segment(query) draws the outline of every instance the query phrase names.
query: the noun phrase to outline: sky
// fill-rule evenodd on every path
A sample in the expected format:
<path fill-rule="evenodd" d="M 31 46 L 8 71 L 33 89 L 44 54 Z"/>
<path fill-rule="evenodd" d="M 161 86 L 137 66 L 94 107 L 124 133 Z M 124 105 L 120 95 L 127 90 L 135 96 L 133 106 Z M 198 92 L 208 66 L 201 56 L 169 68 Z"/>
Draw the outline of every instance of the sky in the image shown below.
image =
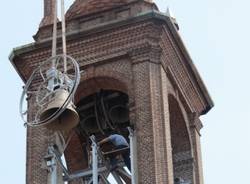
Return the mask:
<path fill-rule="evenodd" d="M 250 88 L 248 80 L 250 73 L 250 56 L 249 52 L 250 44 L 250 13 L 249 9 L 250 5 L 250 1 L 244 0 L 160 0 L 154 1 L 163 13 L 169 6 L 178 21 L 180 28 L 180 33 L 185 44 L 215 104 L 214 108 L 207 114 L 201 117 L 204 127 L 201 132 L 202 136 L 201 139 L 202 149 L 204 178 L 205 184 L 241 184 L 249 182 L 250 160 L 250 109 L 249 105 L 250 101 Z M 18 111 L 20 98 L 23 84 L 13 67 L 8 60 L 8 56 L 13 48 L 22 45 L 33 42 L 32 36 L 36 33 L 38 26 L 43 15 L 43 0 L 26 0 L 22 1 L 18 0 L 12 1 L 2 1 L 1 5 L 0 18 L 1 27 L 0 32 L 0 82 L 1 86 L 0 95 L 1 130 L 0 137 L 0 173 L 1 179 L 0 183 L 21 184 L 25 184 L 26 130 L 24 127 Z M 65 0 L 66 8 L 74 1 L 72 0 Z"/>

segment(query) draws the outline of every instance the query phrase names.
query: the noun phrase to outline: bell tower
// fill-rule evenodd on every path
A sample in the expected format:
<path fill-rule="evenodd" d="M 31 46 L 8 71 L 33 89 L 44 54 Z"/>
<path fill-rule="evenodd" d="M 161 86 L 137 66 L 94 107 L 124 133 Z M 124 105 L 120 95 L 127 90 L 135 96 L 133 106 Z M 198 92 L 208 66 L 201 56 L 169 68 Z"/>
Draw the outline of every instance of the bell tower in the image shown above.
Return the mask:
<path fill-rule="evenodd" d="M 171 16 L 160 12 L 152 0 L 75 0 L 66 14 L 67 51 L 69 55 L 76 59 L 79 65 L 81 73 L 81 78 L 79 86 L 74 97 L 76 108 L 80 118 L 80 123 L 67 136 L 66 148 L 64 154 L 67 169 L 69 176 L 62 176 L 62 168 L 57 171 L 60 184 L 65 180 L 72 184 L 85 184 L 89 179 L 83 173 L 91 167 L 91 145 L 90 136 L 95 135 L 96 139 L 100 140 L 114 132 L 121 134 L 129 141 L 127 127 L 133 128 L 133 139 L 130 139 L 130 153 L 133 149 L 132 161 L 134 183 L 153 184 L 175 184 L 180 183 L 203 184 L 202 163 L 200 141 L 200 130 L 203 126 L 199 117 L 205 114 L 213 107 L 213 103 L 203 82 L 178 32 L 178 24 Z M 42 62 L 51 56 L 52 29 L 54 0 L 44 0 L 44 17 L 34 38 L 34 42 L 14 49 L 9 59 L 22 79 L 26 83 L 35 68 Z M 26 184 L 43 184 L 50 183 L 48 171 L 44 165 L 44 161 L 50 141 L 59 142 L 54 138 L 49 139 L 50 131 L 42 127 L 27 127 L 27 137 Z M 32 113 L 34 100 L 27 98 L 27 102 L 30 116 Z M 63 52 L 60 41 L 56 52 Z M 103 175 L 108 176 L 110 172 L 107 168 Z M 103 178 L 100 182 L 105 183 Z"/>

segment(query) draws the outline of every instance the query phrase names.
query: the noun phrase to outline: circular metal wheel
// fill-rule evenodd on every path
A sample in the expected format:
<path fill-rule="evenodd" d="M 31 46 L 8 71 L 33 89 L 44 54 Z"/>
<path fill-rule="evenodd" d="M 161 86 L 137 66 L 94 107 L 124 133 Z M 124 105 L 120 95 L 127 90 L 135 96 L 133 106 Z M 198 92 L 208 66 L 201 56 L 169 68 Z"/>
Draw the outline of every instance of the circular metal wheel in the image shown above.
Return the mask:
<path fill-rule="evenodd" d="M 77 88 L 80 81 L 80 77 L 79 66 L 76 60 L 71 57 L 67 55 L 59 55 L 52 57 L 47 60 L 39 65 L 33 72 L 23 89 L 22 96 L 21 96 L 19 108 L 21 116 L 27 126 L 36 126 L 45 125 L 49 123 L 59 117 L 62 112 L 64 111 L 68 104 L 72 101 Z M 41 114 L 55 98 L 57 92 L 62 91 L 66 91 L 66 96 L 64 100 L 55 112 L 51 116 L 41 119 Z"/>

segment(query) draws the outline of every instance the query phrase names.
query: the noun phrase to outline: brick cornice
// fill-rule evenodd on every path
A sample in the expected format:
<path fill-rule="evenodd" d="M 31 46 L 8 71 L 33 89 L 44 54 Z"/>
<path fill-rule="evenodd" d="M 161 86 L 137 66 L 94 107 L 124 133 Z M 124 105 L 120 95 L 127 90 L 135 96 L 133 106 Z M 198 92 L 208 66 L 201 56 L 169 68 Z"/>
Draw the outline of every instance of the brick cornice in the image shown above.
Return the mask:
<path fill-rule="evenodd" d="M 80 37 L 85 37 L 102 32 L 118 28 L 123 26 L 139 24 L 140 23 L 147 21 L 147 22 L 153 19 L 159 20 L 163 20 L 163 16 L 165 21 L 166 17 L 166 16 L 163 15 L 156 11 L 148 11 L 150 12 L 145 12 L 133 17 L 123 20 L 115 20 L 99 24 L 95 26 L 88 28 L 84 28 L 76 30 L 72 30 L 67 33 L 67 39 L 68 41 L 73 40 Z M 14 48 L 11 52 L 9 57 L 10 61 L 13 61 L 17 56 L 42 48 L 46 47 L 51 45 L 52 37 L 46 37 L 48 38 L 41 40 L 43 41 L 35 42 L 31 43 Z M 59 44 L 60 44 L 61 38 L 59 34 L 58 39 Z"/>
<path fill-rule="evenodd" d="M 207 104 L 205 109 L 201 112 L 199 113 L 204 114 L 206 114 L 214 105 L 214 104 L 201 77 L 200 77 L 199 73 L 196 68 L 187 50 L 185 45 L 182 40 L 179 34 L 174 22 L 172 22 L 172 20 L 168 18 L 168 19 L 165 20 L 165 22 L 169 30 L 169 32 L 172 39 L 173 37 L 174 42 L 173 45 L 175 45 L 173 48 L 177 51 L 175 51 L 181 61 L 183 57 L 183 59 L 182 63 L 183 67 L 185 65 L 186 70 L 188 70 L 188 74 L 191 82 L 192 82 L 192 85 L 196 87 L 197 93 L 202 99 L 203 97 L 204 102 Z"/>
<path fill-rule="evenodd" d="M 193 93 L 201 99 L 199 103 L 203 103 L 202 107 L 196 108 L 195 111 L 199 111 L 200 115 L 206 113 L 209 109 L 213 107 L 213 103 L 207 91 L 205 86 L 200 77 L 186 49 L 176 29 L 174 24 L 171 22 L 170 18 L 162 14 L 157 11 L 152 11 L 148 12 L 145 12 L 136 16 L 127 19 L 119 20 L 115 20 L 108 22 L 102 23 L 90 28 L 84 29 L 73 30 L 67 34 L 68 41 L 87 37 L 108 31 L 120 29 L 124 27 L 140 25 L 146 24 L 150 26 L 150 21 L 152 26 L 154 24 L 162 25 L 165 30 L 170 38 L 172 47 L 174 49 L 179 62 L 182 67 L 187 79 L 190 81 L 190 87 L 193 88 Z M 156 45 L 154 45 L 158 38 L 156 37 L 153 38 L 147 35 L 144 35 L 144 40 L 141 44 L 137 39 L 133 46 L 131 44 L 132 51 L 131 49 L 116 51 L 116 53 L 120 53 L 121 56 L 127 53 L 132 57 L 138 57 L 134 62 L 139 62 L 143 60 L 147 60 L 151 62 L 160 62 L 155 59 L 157 57 L 152 57 L 151 58 L 152 54 L 161 52 L 161 48 Z M 10 56 L 10 59 L 15 68 L 17 63 L 21 55 L 36 51 L 36 50 L 43 49 L 50 46 L 51 42 L 51 38 L 49 38 L 40 42 L 36 42 L 26 46 L 20 48 L 14 49 Z M 151 52 L 145 53 L 142 49 L 140 56 L 133 56 L 133 49 L 140 49 L 140 43 L 144 49 Z M 16 68 L 21 77 L 24 78 L 22 71 L 18 68 Z M 176 76 L 172 77 L 177 81 L 183 80 Z M 105 57 L 104 55 L 102 56 L 97 56 L 100 58 Z M 78 58 L 84 60 L 87 58 Z M 98 59 L 93 57 L 90 59 Z M 107 55 L 110 54 L 112 55 L 112 53 L 107 53 Z M 114 53 L 116 56 L 112 57 L 119 57 Z M 171 66 L 169 67 L 172 71 Z M 181 54 L 180 56 L 179 51 Z"/>
<path fill-rule="evenodd" d="M 199 74 L 194 65 L 181 39 L 179 35 L 176 27 L 170 19 L 165 20 L 167 24 L 163 24 L 162 33 L 161 46 L 165 52 L 162 56 L 162 63 L 166 71 L 172 76 L 170 77 L 174 83 L 178 88 L 185 99 L 187 101 L 191 111 L 198 112 L 200 114 L 204 114 L 208 111 L 213 107 L 213 103 L 210 97 L 204 84 L 201 79 Z"/>

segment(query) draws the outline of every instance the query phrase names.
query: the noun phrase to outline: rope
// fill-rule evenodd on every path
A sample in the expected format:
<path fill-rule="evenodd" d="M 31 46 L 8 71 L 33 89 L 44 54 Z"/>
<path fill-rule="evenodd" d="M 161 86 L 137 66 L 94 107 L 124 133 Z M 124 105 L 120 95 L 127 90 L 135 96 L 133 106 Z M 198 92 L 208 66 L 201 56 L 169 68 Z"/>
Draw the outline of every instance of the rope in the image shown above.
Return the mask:
<path fill-rule="evenodd" d="M 55 4 L 54 7 L 55 5 L 54 10 L 54 14 L 53 29 L 53 33 L 52 48 L 52 57 L 56 56 L 56 52 L 57 38 L 57 0 L 54 0 Z M 56 63 L 53 63 L 53 67 L 55 64 Z"/>
<path fill-rule="evenodd" d="M 65 16 L 65 11 L 64 0 L 61 0 L 61 16 L 62 34 L 62 46 L 64 62 L 64 73 L 67 73 L 67 66 L 66 59 L 67 61 L 66 54 L 66 33 Z M 56 49 L 57 51 L 57 0 L 55 0 L 54 9 L 54 15 L 53 28 L 52 45 L 52 57 L 56 56 L 57 52 Z M 55 62 L 56 61 L 52 60 L 52 67 L 55 67 Z"/>
<path fill-rule="evenodd" d="M 61 17 L 62 21 L 61 19 L 62 23 L 62 45 L 63 49 L 64 61 L 64 73 L 67 73 L 67 69 L 66 56 L 66 32 L 65 17 L 65 13 L 64 0 L 61 0 Z"/>

